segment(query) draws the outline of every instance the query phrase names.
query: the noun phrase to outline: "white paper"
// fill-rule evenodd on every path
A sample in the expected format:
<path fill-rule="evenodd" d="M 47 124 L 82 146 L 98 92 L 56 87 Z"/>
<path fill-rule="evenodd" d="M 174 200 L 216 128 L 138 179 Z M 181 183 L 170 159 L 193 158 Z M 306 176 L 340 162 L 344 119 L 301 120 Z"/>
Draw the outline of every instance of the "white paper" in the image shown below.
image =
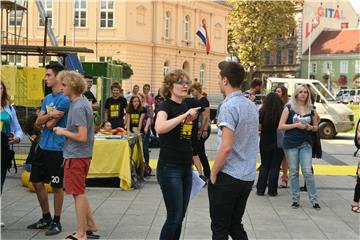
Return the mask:
<path fill-rule="evenodd" d="M 199 173 L 197 171 L 193 171 L 192 174 L 192 188 L 190 197 L 190 201 L 192 199 L 199 193 L 206 183 L 199 177 Z"/>

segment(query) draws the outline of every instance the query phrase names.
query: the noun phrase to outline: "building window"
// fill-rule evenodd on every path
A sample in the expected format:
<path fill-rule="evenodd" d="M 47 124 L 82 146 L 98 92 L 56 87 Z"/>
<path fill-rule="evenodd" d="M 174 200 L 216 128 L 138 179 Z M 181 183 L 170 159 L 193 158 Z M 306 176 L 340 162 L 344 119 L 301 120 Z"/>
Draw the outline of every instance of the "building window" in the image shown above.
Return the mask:
<path fill-rule="evenodd" d="M 100 56 L 99 59 L 100 62 L 108 62 L 112 60 L 112 57 L 106 56 Z"/>
<path fill-rule="evenodd" d="M 75 8 L 74 17 L 74 26 L 77 27 L 86 27 L 87 25 L 87 0 L 75 0 L 75 5 L 74 10 Z"/>
<path fill-rule="evenodd" d="M 101 0 L 100 20 L 100 27 L 103 28 L 113 28 L 114 26 L 114 0 Z"/>
<path fill-rule="evenodd" d="M 310 66 L 311 66 L 310 72 L 313 74 L 316 74 L 317 72 L 317 63 L 313 62 L 312 62 Z"/>
<path fill-rule="evenodd" d="M 22 66 L 22 64 L 21 55 L 8 55 L 7 60 L 7 61 L 9 65 L 18 66 Z"/>
<path fill-rule="evenodd" d="M 201 64 L 200 66 L 199 79 L 200 84 L 203 85 L 205 80 L 205 64 Z"/>
<path fill-rule="evenodd" d="M 270 63 L 270 52 L 269 51 L 265 51 L 264 58 L 264 63 L 265 65 L 269 65 Z"/>
<path fill-rule="evenodd" d="M 143 25 L 145 24 L 145 16 L 146 8 L 142 6 L 138 6 L 140 7 L 137 7 L 137 23 Z"/>
<path fill-rule="evenodd" d="M 183 64 L 182 68 L 188 75 L 190 72 L 190 66 L 189 62 L 185 61 Z"/>
<path fill-rule="evenodd" d="M 52 25 L 52 0 L 41 0 L 43 6 L 45 11 L 45 13 L 48 18 L 48 23 L 51 27 Z M 45 26 L 45 22 L 41 17 L 39 12 L 39 25 L 40 27 L 44 27 Z"/>
<path fill-rule="evenodd" d="M 86 57 L 84 56 L 79 56 L 80 63 L 81 62 L 85 62 L 86 61 Z"/>
<path fill-rule="evenodd" d="M 323 65 L 323 73 L 331 73 L 332 69 L 332 62 L 330 61 L 325 61 Z"/>
<path fill-rule="evenodd" d="M 356 60 L 355 63 L 355 74 L 360 73 L 360 60 Z"/>
<path fill-rule="evenodd" d="M 165 38 L 170 38 L 170 34 L 171 28 L 170 30 L 171 24 L 171 15 L 170 11 L 166 11 L 165 16 L 164 34 Z"/>
<path fill-rule="evenodd" d="M 220 23 L 217 23 L 215 26 L 215 38 L 217 39 L 221 39 L 221 35 L 223 34 L 221 34 L 222 30 L 222 27 Z"/>
<path fill-rule="evenodd" d="M 189 15 L 186 15 L 184 19 L 184 39 L 185 41 L 189 41 L 190 36 L 189 31 L 190 33 L 190 19 Z"/>
<path fill-rule="evenodd" d="M 169 61 L 165 61 L 163 67 L 163 75 L 165 76 L 170 70 L 170 66 Z"/>
<path fill-rule="evenodd" d="M 294 50 L 288 50 L 288 64 L 294 64 Z"/>
<path fill-rule="evenodd" d="M 281 65 L 282 63 L 282 54 L 281 50 L 277 50 L 276 55 L 276 63 L 277 65 Z"/>
<path fill-rule="evenodd" d="M 340 61 L 340 73 L 344 73 L 344 74 L 348 73 L 348 61 Z"/>
<path fill-rule="evenodd" d="M 8 26 L 13 27 L 15 26 L 15 10 L 11 11 L 10 12 L 8 22 Z M 16 12 L 16 26 L 20 26 L 22 25 L 22 21 L 23 11 L 19 10 L 17 11 Z M 16 0 L 11 2 L 15 2 L 20 5 L 23 5 L 23 0 Z"/>
<path fill-rule="evenodd" d="M 38 61 L 38 66 L 41 67 L 43 66 L 43 56 L 39 56 Z M 51 56 L 46 56 L 45 59 L 45 65 L 49 64 L 51 60 Z"/>

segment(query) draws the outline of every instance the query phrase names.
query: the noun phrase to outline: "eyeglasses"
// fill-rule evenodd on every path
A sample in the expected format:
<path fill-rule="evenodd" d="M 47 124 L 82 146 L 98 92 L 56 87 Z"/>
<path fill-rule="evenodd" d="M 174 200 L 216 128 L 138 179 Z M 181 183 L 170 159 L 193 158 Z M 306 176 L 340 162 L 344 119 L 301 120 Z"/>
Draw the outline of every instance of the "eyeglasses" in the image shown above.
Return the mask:
<path fill-rule="evenodd" d="M 176 82 L 174 83 L 176 84 L 183 85 L 181 86 L 187 85 L 191 85 L 191 81 L 182 79 L 180 80 L 179 80 Z"/>

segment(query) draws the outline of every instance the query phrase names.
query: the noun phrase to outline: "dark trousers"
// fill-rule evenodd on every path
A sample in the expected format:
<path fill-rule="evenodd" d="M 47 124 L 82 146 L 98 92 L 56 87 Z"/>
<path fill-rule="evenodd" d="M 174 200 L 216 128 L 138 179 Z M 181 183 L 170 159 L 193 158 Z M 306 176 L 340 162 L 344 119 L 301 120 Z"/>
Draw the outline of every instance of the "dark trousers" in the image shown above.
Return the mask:
<path fill-rule="evenodd" d="M 150 128 L 147 133 L 143 135 L 143 148 L 144 160 L 147 165 L 149 165 L 149 146 L 150 132 Z"/>
<path fill-rule="evenodd" d="M 268 185 L 268 193 L 273 195 L 277 195 L 278 182 L 280 167 L 283 156 L 284 155 L 282 150 L 276 147 L 270 149 L 260 149 L 261 161 L 261 165 L 259 169 L 259 174 L 257 184 L 257 193 L 264 194 L 266 188 Z"/>
<path fill-rule="evenodd" d="M 199 156 L 201 163 L 203 167 L 204 175 L 208 178 L 210 178 L 210 168 L 208 160 L 205 149 L 205 143 L 206 141 L 209 137 L 211 132 L 211 128 L 210 127 L 207 129 L 208 133 L 208 137 L 204 139 L 202 138 L 200 138 L 199 143 Z"/>
<path fill-rule="evenodd" d="M 1 193 L 2 193 L 5 180 L 9 163 L 8 159 L 9 157 L 9 148 L 8 139 L 6 135 L 2 134 L 1 139 Z"/>
<path fill-rule="evenodd" d="M 242 217 L 244 213 L 248 197 L 251 191 L 254 181 L 244 181 L 234 178 L 227 174 L 220 172 L 217 176 L 217 180 L 215 184 L 209 183 L 208 188 L 208 192 L 210 207 L 211 227 L 213 240 L 225 240 L 230 235 L 233 240 L 248 240 L 247 234 L 243 227 L 242 221 Z"/>
<path fill-rule="evenodd" d="M 179 166 L 174 164 L 170 164 L 164 163 L 159 162 L 157 168 L 157 173 L 156 173 L 158 182 L 160 185 L 164 200 L 167 212 L 167 217 L 165 222 L 162 228 L 160 238 L 162 240 L 176 240 L 180 238 L 183 219 L 185 215 L 188 206 L 192 185 L 192 171 L 191 166 Z"/>
<path fill-rule="evenodd" d="M 358 203 L 360 199 L 360 179 L 358 176 L 357 178 L 357 183 L 355 187 L 354 194 L 354 196 L 353 201 Z"/>

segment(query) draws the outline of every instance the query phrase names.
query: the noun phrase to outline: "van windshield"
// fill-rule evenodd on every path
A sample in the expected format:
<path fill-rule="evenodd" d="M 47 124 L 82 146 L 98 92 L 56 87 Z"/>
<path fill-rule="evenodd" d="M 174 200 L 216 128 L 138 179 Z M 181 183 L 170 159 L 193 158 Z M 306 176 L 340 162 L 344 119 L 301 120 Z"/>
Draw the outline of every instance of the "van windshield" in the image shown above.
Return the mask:
<path fill-rule="evenodd" d="M 320 83 L 318 82 L 313 82 L 314 87 L 322 94 L 327 101 L 336 101 L 335 97 Z"/>

